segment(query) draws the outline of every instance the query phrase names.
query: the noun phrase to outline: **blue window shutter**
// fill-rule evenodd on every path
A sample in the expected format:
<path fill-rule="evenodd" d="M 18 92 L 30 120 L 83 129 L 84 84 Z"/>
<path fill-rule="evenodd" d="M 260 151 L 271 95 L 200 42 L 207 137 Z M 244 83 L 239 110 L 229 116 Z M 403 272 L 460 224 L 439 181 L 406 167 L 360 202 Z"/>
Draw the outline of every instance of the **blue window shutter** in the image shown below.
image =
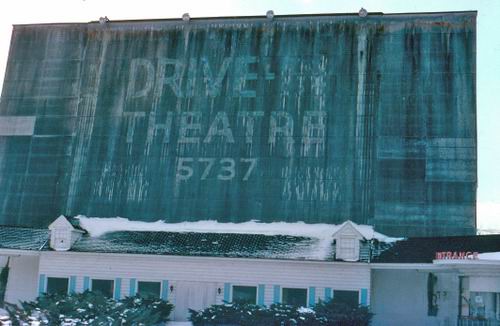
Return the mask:
<path fill-rule="evenodd" d="M 135 296 L 136 294 L 136 279 L 134 278 L 132 278 L 128 281 L 130 281 L 129 286 L 129 296 Z"/>
<path fill-rule="evenodd" d="M 83 291 L 91 290 L 90 289 L 90 277 L 86 276 L 85 276 L 83 280 Z"/>
<path fill-rule="evenodd" d="M 162 280 L 161 291 L 161 299 L 166 301 L 167 300 L 168 300 L 169 287 L 169 283 L 168 280 Z"/>
<path fill-rule="evenodd" d="M 326 289 L 325 287 L 324 300 L 327 302 L 331 300 L 332 298 L 332 289 L 327 287 Z"/>
<path fill-rule="evenodd" d="M 121 296 L 121 278 L 116 278 L 114 283 L 114 299 L 116 300 L 120 300 Z"/>
<path fill-rule="evenodd" d="M 280 292 L 281 290 L 279 285 L 274 285 L 273 288 L 273 303 L 280 303 L 281 301 L 281 294 Z"/>
<path fill-rule="evenodd" d="M 265 285 L 261 284 L 259 284 L 258 287 L 258 293 L 257 304 L 262 306 L 264 305 L 265 291 Z"/>
<path fill-rule="evenodd" d="M 367 296 L 368 292 L 367 289 L 361 289 L 360 300 L 360 304 L 364 306 L 367 306 L 368 302 L 368 294 Z"/>
<path fill-rule="evenodd" d="M 38 290 L 38 294 L 40 295 L 46 292 L 46 275 L 44 274 L 40 274 L 39 277 Z"/>
<path fill-rule="evenodd" d="M 309 306 L 311 307 L 315 305 L 315 287 L 309 287 Z"/>
<path fill-rule="evenodd" d="M 230 302 L 230 294 L 231 284 L 229 283 L 224 283 L 224 298 L 223 300 L 227 302 Z"/>
<path fill-rule="evenodd" d="M 69 291 L 70 295 L 71 293 L 75 293 L 76 291 L 76 276 L 70 276 L 69 283 Z"/>

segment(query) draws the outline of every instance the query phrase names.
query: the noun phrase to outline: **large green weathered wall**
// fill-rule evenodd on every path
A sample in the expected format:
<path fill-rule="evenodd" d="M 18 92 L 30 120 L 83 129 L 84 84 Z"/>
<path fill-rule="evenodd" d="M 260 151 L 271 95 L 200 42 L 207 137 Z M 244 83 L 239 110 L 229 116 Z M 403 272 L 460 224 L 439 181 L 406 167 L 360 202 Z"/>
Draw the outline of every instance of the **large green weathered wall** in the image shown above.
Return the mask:
<path fill-rule="evenodd" d="M 121 216 L 134 219 L 178 221 L 208 219 L 223 221 L 294 221 L 338 223 L 347 219 L 372 224 L 385 233 L 411 235 L 466 234 L 474 233 L 476 185 L 475 12 L 432 14 L 375 15 L 364 18 L 353 15 L 335 15 L 259 18 L 176 20 L 15 26 L 0 106 L 0 223 L 45 226 L 58 215 Z"/>

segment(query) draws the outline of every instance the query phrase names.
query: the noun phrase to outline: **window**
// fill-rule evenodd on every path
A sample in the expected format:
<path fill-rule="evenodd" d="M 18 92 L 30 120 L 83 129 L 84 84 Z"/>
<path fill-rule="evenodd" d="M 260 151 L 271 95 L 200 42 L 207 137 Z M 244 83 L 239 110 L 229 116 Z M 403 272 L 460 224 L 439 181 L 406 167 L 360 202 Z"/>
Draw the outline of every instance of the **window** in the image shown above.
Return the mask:
<path fill-rule="evenodd" d="M 99 292 L 105 296 L 111 298 L 113 297 L 114 284 L 114 280 L 105 280 L 93 279 L 92 281 L 92 285 L 91 289 L 95 292 Z"/>
<path fill-rule="evenodd" d="M 150 297 L 155 298 L 160 298 L 161 288 L 161 284 L 162 283 L 158 282 L 139 281 L 138 284 L 138 289 L 137 293 L 142 297 L 146 298 Z"/>
<path fill-rule="evenodd" d="M 282 295 L 282 303 L 288 305 L 297 306 L 301 306 L 306 307 L 307 305 L 307 289 L 291 288 L 283 288 Z"/>
<path fill-rule="evenodd" d="M 359 292 L 357 291 L 334 290 L 334 296 L 333 296 L 335 301 L 343 303 L 348 305 L 351 307 L 358 307 L 359 305 Z"/>
<path fill-rule="evenodd" d="M 469 310 L 469 316 L 479 319 L 486 320 L 500 320 L 500 314 L 499 310 L 500 306 L 499 301 L 500 297 L 500 293 L 488 292 L 482 292 L 470 291 Z"/>
<path fill-rule="evenodd" d="M 356 252 L 356 239 L 354 238 L 347 237 L 343 237 L 339 239 L 338 252 L 338 253 L 337 257 L 341 259 L 354 259 L 357 257 Z"/>
<path fill-rule="evenodd" d="M 68 292 L 68 284 L 69 280 L 68 278 L 48 277 L 47 280 L 47 287 L 46 292 L 50 294 L 67 294 Z"/>
<path fill-rule="evenodd" d="M 257 287 L 249 286 L 233 286 L 232 301 L 238 303 L 243 303 L 256 304 L 257 296 Z"/>

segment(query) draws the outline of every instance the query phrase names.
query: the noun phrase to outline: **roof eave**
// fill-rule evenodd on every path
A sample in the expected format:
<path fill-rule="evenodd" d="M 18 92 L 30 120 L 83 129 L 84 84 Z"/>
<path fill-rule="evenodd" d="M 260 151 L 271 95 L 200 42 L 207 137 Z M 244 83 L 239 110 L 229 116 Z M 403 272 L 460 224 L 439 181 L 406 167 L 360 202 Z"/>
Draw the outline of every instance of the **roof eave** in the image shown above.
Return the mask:
<path fill-rule="evenodd" d="M 4 248 L 0 248 L 0 256 L 38 256 L 40 255 L 40 251 L 31 250 L 11 249 Z"/>
<path fill-rule="evenodd" d="M 371 263 L 370 265 L 371 269 L 388 270 L 416 270 L 414 269 L 423 270 L 427 270 L 446 269 L 447 267 L 443 265 L 437 265 L 430 263 Z"/>
<path fill-rule="evenodd" d="M 459 267 L 472 266 L 470 267 L 479 266 L 486 266 L 484 265 L 493 266 L 500 266 L 500 260 L 476 260 L 470 259 L 472 260 L 435 260 L 434 259 L 433 264 L 443 266 L 455 266 Z"/>
<path fill-rule="evenodd" d="M 47 251 L 43 251 L 44 255 L 66 255 L 98 256 L 134 257 L 141 256 L 139 257 L 171 260 L 169 259 L 190 260 L 208 260 L 249 261 L 253 262 L 257 261 L 274 262 L 282 262 L 304 264 L 319 264 L 340 265 L 368 266 L 369 262 L 360 261 L 354 262 L 322 260 L 272 258 L 233 257 L 211 256 L 168 255 L 135 253 L 127 253 L 119 252 L 120 253 L 105 252 L 71 251 L 73 250 L 63 251 L 45 250 Z"/>

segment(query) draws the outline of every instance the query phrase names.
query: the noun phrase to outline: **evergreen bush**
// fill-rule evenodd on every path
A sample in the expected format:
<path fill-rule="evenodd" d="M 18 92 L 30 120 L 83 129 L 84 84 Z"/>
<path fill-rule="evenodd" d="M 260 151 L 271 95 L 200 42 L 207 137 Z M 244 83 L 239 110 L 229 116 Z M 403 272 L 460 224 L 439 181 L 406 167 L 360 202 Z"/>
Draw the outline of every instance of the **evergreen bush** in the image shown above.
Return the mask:
<path fill-rule="evenodd" d="M 326 321 L 320 325 L 336 326 L 364 326 L 369 325 L 373 316 L 368 307 L 362 306 L 353 307 L 343 302 L 335 300 L 331 300 L 326 302 L 322 301 L 315 305 L 314 310 L 318 319 L 320 318 Z"/>
<path fill-rule="evenodd" d="M 118 301 L 108 298 L 97 292 L 85 291 L 87 292 L 66 295 L 58 294 L 45 294 L 41 296 L 34 302 L 22 302 L 20 307 L 7 303 L 6 308 L 14 325 L 30 324 L 34 321 L 46 325 L 77 326 L 81 325 L 124 326 L 154 325 L 168 320 L 174 305 L 160 299 L 148 298 L 143 298 L 139 296 L 129 297 Z"/>
<path fill-rule="evenodd" d="M 321 301 L 312 308 L 297 307 L 280 304 L 274 304 L 268 307 L 249 304 L 240 304 L 236 303 L 219 305 L 213 305 L 206 309 L 200 311 L 190 310 L 190 318 L 194 326 L 252 326 L 256 325 L 277 326 L 366 326 L 370 324 L 373 314 L 369 312 L 368 307 L 361 306 L 357 307 L 353 307 L 338 301 L 332 300 L 327 302 Z"/>

